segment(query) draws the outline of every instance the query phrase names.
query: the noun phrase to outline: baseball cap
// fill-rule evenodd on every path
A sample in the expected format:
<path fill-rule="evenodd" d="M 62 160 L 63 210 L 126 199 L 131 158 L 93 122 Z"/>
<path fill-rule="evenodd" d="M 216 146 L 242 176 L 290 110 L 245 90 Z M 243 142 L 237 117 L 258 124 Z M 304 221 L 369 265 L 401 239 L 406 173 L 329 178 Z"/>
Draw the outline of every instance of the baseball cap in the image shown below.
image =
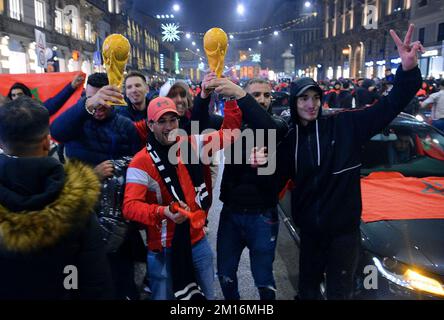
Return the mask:
<path fill-rule="evenodd" d="M 321 97 L 323 92 L 321 88 L 319 86 L 313 79 L 308 77 L 305 77 L 300 79 L 293 82 L 292 83 L 290 89 L 290 95 L 296 97 L 297 97 L 303 94 L 306 90 L 311 89 L 315 90 L 319 93 Z"/>
<path fill-rule="evenodd" d="M 177 111 L 176 106 L 172 99 L 165 97 L 158 97 L 150 101 L 147 110 L 147 115 L 148 121 L 158 121 L 160 117 L 162 117 L 165 113 L 172 112 L 176 114 L 177 115 L 179 115 Z"/>

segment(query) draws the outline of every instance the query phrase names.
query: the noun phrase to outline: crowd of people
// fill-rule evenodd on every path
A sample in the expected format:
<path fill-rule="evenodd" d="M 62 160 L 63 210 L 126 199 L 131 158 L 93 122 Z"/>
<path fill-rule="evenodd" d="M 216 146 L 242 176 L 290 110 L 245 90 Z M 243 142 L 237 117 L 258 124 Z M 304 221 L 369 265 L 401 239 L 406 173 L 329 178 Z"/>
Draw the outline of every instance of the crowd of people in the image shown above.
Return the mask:
<path fill-rule="evenodd" d="M 371 82 L 352 88 L 348 82 L 336 81 L 328 91 L 311 78 L 300 78 L 289 85 L 291 120 L 287 122 L 271 113 L 271 85 L 267 80 L 251 79 L 243 88 L 227 78 L 217 78 L 214 72 L 207 73 L 199 86 L 191 87 L 181 80 L 150 89 L 142 72 L 132 71 L 125 76 L 122 90 L 109 84 L 106 73 L 94 73 L 87 78 L 83 96 L 49 125 L 49 116 L 58 110 L 84 79 L 78 76 L 52 99 L 41 104 L 33 99 L 25 84 L 15 84 L 0 108 L 0 264 L 0 299 L 140 299 L 140 293 L 134 281 L 134 261 L 146 262 L 146 284 L 153 300 L 192 299 L 215 299 L 215 269 L 225 300 L 240 300 L 237 271 L 242 251 L 248 247 L 254 283 L 262 300 L 275 300 L 277 288 L 272 274 L 279 224 L 277 209 L 280 192 L 290 179 L 295 183 L 292 192 L 293 218 L 301 229 L 300 265 L 298 297 L 302 299 L 318 299 L 320 281 L 327 274 L 327 298 L 332 299 L 350 299 L 353 292 L 353 279 L 360 243 L 359 228 L 361 209 L 359 162 L 359 147 L 381 130 L 408 105 L 421 86 L 421 75 L 417 65 L 417 53 L 423 49 L 419 42 L 410 43 L 413 31 L 411 25 L 404 41 L 391 31 L 402 61 L 394 77 L 386 76 L 392 87 L 388 93 L 377 94 Z M 213 158 L 222 148 L 229 160 L 236 155 L 234 148 L 241 148 L 241 161 L 225 161 L 219 198 L 223 203 L 217 234 L 216 266 L 205 228 L 212 201 L 218 165 Z M 321 117 L 321 108 L 327 107 L 357 108 L 355 112 L 344 112 L 334 117 Z M 276 170 L 270 175 L 260 175 L 260 169 L 272 160 L 276 162 Z M 442 90 L 424 99 L 423 104 L 443 102 Z M 243 144 L 240 137 L 248 130 L 254 133 L 255 145 Z M 67 266 L 74 266 L 79 275 L 68 279 L 65 271 Z M 50 157 L 51 139 L 58 142 L 59 153 Z M 213 113 L 218 102 L 223 101 L 223 117 Z M 261 130 L 274 133 L 261 140 L 257 135 Z M 126 105 L 116 105 L 124 97 Z M 197 162 L 187 161 L 195 156 Z"/>

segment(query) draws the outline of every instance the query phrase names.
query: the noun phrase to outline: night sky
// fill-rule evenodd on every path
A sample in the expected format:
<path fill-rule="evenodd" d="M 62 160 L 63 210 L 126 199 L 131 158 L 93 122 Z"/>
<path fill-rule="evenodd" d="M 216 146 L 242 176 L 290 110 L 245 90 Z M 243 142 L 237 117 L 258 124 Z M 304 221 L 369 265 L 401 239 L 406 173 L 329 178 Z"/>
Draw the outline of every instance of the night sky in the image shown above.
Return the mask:
<path fill-rule="evenodd" d="M 237 14 L 236 9 L 239 0 L 180 0 L 174 1 L 166 0 L 160 0 L 156 1 L 150 0 L 133 0 L 134 9 L 153 15 L 162 14 L 174 13 L 182 27 L 182 31 L 204 32 L 213 27 L 220 27 L 228 33 L 230 32 L 250 30 L 263 27 L 270 20 L 277 21 L 280 17 L 273 17 L 273 9 L 280 4 L 287 2 L 302 2 L 299 0 L 241 0 L 245 7 L 245 13 L 243 19 Z M 181 6 L 181 10 L 178 14 L 173 12 L 172 7 L 175 2 Z"/>

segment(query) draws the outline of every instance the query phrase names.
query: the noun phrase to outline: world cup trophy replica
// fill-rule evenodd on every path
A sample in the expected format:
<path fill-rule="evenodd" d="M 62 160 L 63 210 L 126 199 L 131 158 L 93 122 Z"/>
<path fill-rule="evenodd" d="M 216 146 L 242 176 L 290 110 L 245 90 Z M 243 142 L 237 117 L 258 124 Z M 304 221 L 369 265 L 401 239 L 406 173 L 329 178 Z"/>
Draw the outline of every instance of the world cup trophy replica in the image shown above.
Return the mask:
<path fill-rule="evenodd" d="M 102 54 L 104 63 L 108 77 L 109 83 L 111 85 L 117 86 L 121 91 L 123 80 L 123 76 L 126 64 L 129 58 L 130 50 L 131 46 L 127 38 L 120 34 L 110 34 L 105 40 L 103 44 L 102 50 Z M 126 105 L 125 101 L 122 99 L 117 103 L 113 103 L 113 105 Z"/>
<path fill-rule="evenodd" d="M 220 28 L 212 28 L 206 32 L 203 40 L 204 44 L 204 48 L 208 61 L 209 66 L 211 71 L 215 72 L 218 78 L 220 78 L 223 72 L 224 66 L 224 60 L 226 53 L 228 42 L 228 38 L 226 33 Z"/>

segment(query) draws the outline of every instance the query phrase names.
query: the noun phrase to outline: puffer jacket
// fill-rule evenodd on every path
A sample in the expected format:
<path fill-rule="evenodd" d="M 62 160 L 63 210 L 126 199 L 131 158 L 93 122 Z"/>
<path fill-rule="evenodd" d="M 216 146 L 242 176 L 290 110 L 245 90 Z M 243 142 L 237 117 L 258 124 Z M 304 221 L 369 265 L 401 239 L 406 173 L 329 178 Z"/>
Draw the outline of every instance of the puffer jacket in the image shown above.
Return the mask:
<path fill-rule="evenodd" d="M 118 159 L 127 156 L 132 156 L 141 149 L 141 143 L 137 134 L 136 128 L 130 120 L 113 112 L 110 117 L 102 121 L 95 120 L 85 109 L 85 103 L 86 99 L 80 99 L 77 103 L 57 118 L 51 125 L 51 134 L 53 138 L 59 142 L 64 143 L 67 157 L 76 159 L 94 166 L 106 160 Z"/>
<path fill-rule="evenodd" d="M 52 157 L 34 158 L 17 158 L 0 154 L 0 300 L 5 299 L 113 299 L 111 276 L 97 219 L 92 213 L 100 191 L 100 187 L 98 179 L 91 169 L 78 163 L 69 163 L 64 167 Z M 77 268 L 77 290 L 66 290 L 66 283 L 75 284 L 70 276 L 74 276 L 74 271 L 69 271 L 70 265 Z"/>

